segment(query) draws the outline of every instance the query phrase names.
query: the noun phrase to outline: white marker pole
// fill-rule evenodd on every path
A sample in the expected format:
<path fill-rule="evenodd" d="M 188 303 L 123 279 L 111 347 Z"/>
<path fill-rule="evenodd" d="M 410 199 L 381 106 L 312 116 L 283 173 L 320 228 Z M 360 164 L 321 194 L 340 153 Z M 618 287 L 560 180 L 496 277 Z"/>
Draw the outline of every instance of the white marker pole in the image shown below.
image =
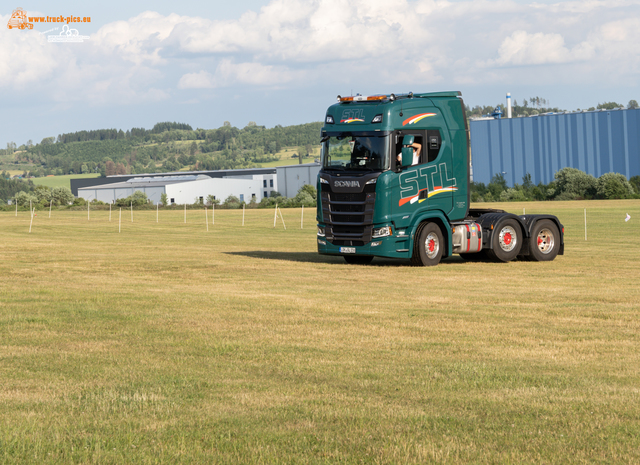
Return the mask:
<path fill-rule="evenodd" d="M 186 202 L 184 205 L 184 222 L 186 225 Z"/>
<path fill-rule="evenodd" d="M 133 213 L 132 204 L 132 200 L 131 203 L 131 207 L 130 205 L 131 211 L 131 222 L 133 222 Z"/>
<path fill-rule="evenodd" d="M 205 207 L 205 220 L 207 231 L 207 232 L 209 231 L 208 222 L 208 211 L 206 205 Z"/>
<path fill-rule="evenodd" d="M 303 219 L 304 209 L 304 205 L 302 205 L 301 210 L 301 229 L 303 229 Z"/>
<path fill-rule="evenodd" d="M 110 202 L 109 206 L 110 205 L 109 220 L 110 223 L 111 221 L 111 212 L 112 208 L 111 205 L 112 205 Z"/>
<path fill-rule="evenodd" d="M 52 201 L 51 199 L 50 204 L 49 219 L 51 216 L 51 209 L 52 205 Z"/>
<path fill-rule="evenodd" d="M 585 231 L 585 241 L 587 241 L 587 221 L 586 208 L 584 209 L 584 213 Z"/>
<path fill-rule="evenodd" d="M 216 224 L 215 223 L 214 215 L 215 213 L 215 203 L 213 203 L 212 206 L 212 225 Z"/>
<path fill-rule="evenodd" d="M 280 215 L 283 225 L 284 229 L 286 230 L 286 226 L 284 220 L 280 209 L 278 208 L 279 213 L 280 211 Z"/>
<path fill-rule="evenodd" d="M 87 199 L 88 216 L 88 220 L 90 220 L 90 204 L 88 200 Z"/>
<path fill-rule="evenodd" d="M 16 209 L 15 216 L 17 217 L 18 204 L 16 200 Z"/>
<path fill-rule="evenodd" d="M 31 218 L 29 230 L 29 233 L 31 233 L 33 219 L 34 213 L 32 209 L 31 214 Z"/>
<path fill-rule="evenodd" d="M 122 212 L 122 208 L 120 208 L 119 215 L 119 234 L 121 231 L 121 220 Z"/>
<path fill-rule="evenodd" d="M 242 226 L 244 226 L 245 220 L 245 206 L 243 203 L 243 213 L 242 222 Z"/>
<path fill-rule="evenodd" d="M 527 214 L 525 213 L 525 209 L 523 206 L 523 215 Z"/>
<path fill-rule="evenodd" d="M 157 224 L 159 221 L 159 205 L 157 202 L 156 206 L 157 204 Z"/>
<path fill-rule="evenodd" d="M 277 217 L 278 211 L 278 207 L 277 202 L 276 202 L 274 214 L 274 229 L 276 226 Z"/>

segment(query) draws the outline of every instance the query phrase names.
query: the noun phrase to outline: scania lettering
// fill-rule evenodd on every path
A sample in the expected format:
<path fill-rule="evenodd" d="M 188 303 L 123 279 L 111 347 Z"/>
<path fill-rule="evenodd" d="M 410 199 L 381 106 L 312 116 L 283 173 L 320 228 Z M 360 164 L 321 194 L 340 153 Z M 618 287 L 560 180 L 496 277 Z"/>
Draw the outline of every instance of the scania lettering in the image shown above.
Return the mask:
<path fill-rule="evenodd" d="M 334 186 L 337 187 L 360 187 L 360 185 L 358 181 L 341 181 L 338 180 L 334 181 Z"/>
<path fill-rule="evenodd" d="M 442 258 L 458 254 L 466 260 L 485 258 L 506 262 L 519 258 L 537 261 L 549 261 L 564 253 L 564 227 L 554 215 L 516 215 L 502 210 L 470 208 L 470 161 L 469 132 L 460 92 L 440 92 L 434 93 L 338 97 L 338 102 L 327 109 L 321 135 L 322 147 L 322 167 L 318 176 L 317 218 L 318 224 L 318 250 L 321 254 L 342 255 L 348 263 L 367 264 L 376 256 L 411 260 L 412 264 L 428 266 L 438 264 Z"/>

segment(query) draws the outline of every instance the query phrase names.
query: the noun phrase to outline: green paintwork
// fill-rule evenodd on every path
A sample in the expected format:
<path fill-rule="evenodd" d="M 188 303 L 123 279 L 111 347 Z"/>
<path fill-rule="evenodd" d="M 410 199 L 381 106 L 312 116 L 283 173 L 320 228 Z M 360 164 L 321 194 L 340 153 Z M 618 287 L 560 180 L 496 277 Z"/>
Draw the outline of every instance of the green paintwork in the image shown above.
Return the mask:
<path fill-rule="evenodd" d="M 439 130 L 442 139 L 437 158 L 430 162 L 413 166 L 405 161 L 402 149 L 403 168 L 399 173 L 392 169 L 380 173 L 376 185 L 376 198 L 373 218 L 374 228 L 392 224 L 394 233 L 392 237 L 372 240 L 382 242 L 376 248 L 369 244 L 357 248 L 357 254 L 407 258 L 411 256 L 415 231 L 420 222 L 429 219 L 439 222 L 447 245 L 447 256 L 451 254 L 451 233 L 450 222 L 464 219 L 468 212 L 469 157 L 468 134 L 463 107 L 458 92 L 440 92 L 436 93 L 414 94 L 412 98 L 366 102 L 336 103 L 327 109 L 327 114 L 333 117 L 335 124 L 325 124 L 322 132 L 348 132 L 375 131 L 388 132 L 393 139 L 392 150 L 396 147 L 395 134 L 415 131 L 423 136 L 423 147 L 427 145 L 426 130 Z M 339 248 L 326 241 L 326 245 L 319 244 L 319 253 L 339 254 Z M 322 207 L 318 203 L 318 221 L 322 226 Z M 382 123 L 371 123 L 375 115 L 382 115 Z M 396 232 L 405 230 L 407 235 L 398 237 Z M 391 153 L 391 158 L 395 161 L 397 153 Z"/>

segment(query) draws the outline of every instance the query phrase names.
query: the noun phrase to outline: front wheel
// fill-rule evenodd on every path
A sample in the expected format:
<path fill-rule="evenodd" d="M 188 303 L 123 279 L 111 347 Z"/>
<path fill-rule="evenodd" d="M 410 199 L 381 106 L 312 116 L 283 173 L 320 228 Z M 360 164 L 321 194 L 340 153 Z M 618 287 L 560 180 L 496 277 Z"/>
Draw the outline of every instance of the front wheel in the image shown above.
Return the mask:
<path fill-rule="evenodd" d="M 345 255 L 344 257 L 345 261 L 349 264 L 363 265 L 370 264 L 373 259 L 373 256 L 363 256 L 349 255 Z"/>
<path fill-rule="evenodd" d="M 518 222 L 513 219 L 507 219 L 499 224 L 498 228 L 494 229 L 492 240 L 493 249 L 487 252 L 498 261 L 507 262 L 514 260 L 520 251 L 522 244 L 522 231 Z"/>
<path fill-rule="evenodd" d="M 418 266 L 434 266 L 439 263 L 443 255 L 444 243 L 442 232 L 436 223 L 426 223 L 420 231 L 415 242 L 413 254 L 411 258 L 411 264 Z"/>
<path fill-rule="evenodd" d="M 559 251 L 560 243 L 560 235 L 557 227 L 551 220 L 543 220 L 536 223 L 532 231 L 529 244 L 530 252 L 529 259 L 533 261 L 551 261 L 556 257 Z"/>

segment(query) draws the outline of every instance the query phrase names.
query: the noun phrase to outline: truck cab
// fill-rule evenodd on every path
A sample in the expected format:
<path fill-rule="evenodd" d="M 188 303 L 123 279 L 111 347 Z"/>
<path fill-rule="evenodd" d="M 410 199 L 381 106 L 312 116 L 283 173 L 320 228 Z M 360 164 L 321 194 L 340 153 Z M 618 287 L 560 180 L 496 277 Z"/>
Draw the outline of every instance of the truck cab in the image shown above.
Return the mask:
<path fill-rule="evenodd" d="M 456 252 L 471 260 L 471 254 L 487 255 L 507 262 L 518 255 L 529 256 L 533 223 L 547 219 L 545 231 L 553 238 L 541 237 L 542 242 L 553 240 L 553 247 L 545 247 L 543 259 L 552 259 L 563 250 L 562 227 L 554 216 L 519 218 L 506 212 L 494 210 L 471 210 L 469 205 L 470 161 L 469 133 L 460 92 L 440 92 L 436 93 L 341 97 L 327 110 L 321 134 L 322 148 L 322 167 L 318 177 L 318 250 L 320 254 L 343 255 L 348 263 L 369 263 L 374 256 L 410 259 L 415 265 L 433 265 Z M 494 231 L 498 223 L 507 225 L 510 229 L 498 233 L 497 255 L 493 243 Z"/>

